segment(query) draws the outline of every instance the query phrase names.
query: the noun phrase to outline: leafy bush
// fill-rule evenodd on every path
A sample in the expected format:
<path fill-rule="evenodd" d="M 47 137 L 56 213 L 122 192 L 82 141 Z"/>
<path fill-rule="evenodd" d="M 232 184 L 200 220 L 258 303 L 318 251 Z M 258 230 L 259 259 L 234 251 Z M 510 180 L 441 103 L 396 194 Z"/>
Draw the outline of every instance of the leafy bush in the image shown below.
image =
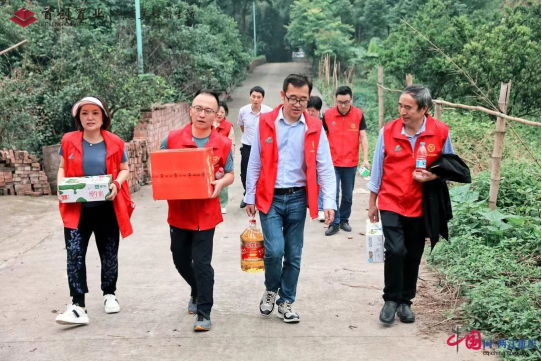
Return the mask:
<path fill-rule="evenodd" d="M 60 27 L 38 25 L 47 21 L 42 19 L 28 27 L 23 28 L 9 21 L 15 9 L 13 4 L 0 7 L 0 49 L 4 49 L 24 39 L 28 39 L 28 43 L 6 54 L 7 62 L 0 62 L 0 147 L 14 147 L 27 150 L 39 155 L 43 146 L 57 143 L 65 132 L 76 129 L 71 114 L 71 106 L 84 96 L 95 95 L 104 99 L 112 112 L 112 131 L 126 140 L 130 140 L 141 108 L 150 108 L 155 104 L 187 100 L 198 88 L 210 88 L 218 91 L 227 90 L 244 76 L 250 57 L 241 42 L 235 22 L 213 5 L 199 7 L 180 0 L 148 0 L 142 7 L 145 75 L 138 75 L 135 35 L 135 20 L 129 16 L 116 18 L 110 23 L 104 20 Z M 132 11 L 123 2 L 114 0 L 98 0 L 85 6 L 88 12 L 98 9 L 127 12 Z M 156 8 L 175 16 L 170 19 L 153 19 L 150 15 Z M 42 8 L 29 4 L 27 8 L 40 15 Z"/>
<path fill-rule="evenodd" d="M 532 205 L 532 209 L 523 207 L 525 193 L 517 193 L 513 187 L 502 187 L 499 195 L 509 207 L 492 211 L 487 208 L 487 183 L 483 176 L 475 178 L 473 191 L 470 185 L 454 186 L 450 192 L 455 217 L 449 222 L 450 242 L 443 241 L 438 244 L 428 259 L 431 265 L 437 268 L 444 282 L 458 288 L 461 296 L 467 299 L 462 308 L 467 330 L 475 329 L 483 333 L 485 338 L 536 339 L 540 348 L 540 285 L 540 253 L 540 194 L 539 189 L 527 197 L 539 199 Z M 540 350 L 529 350 L 518 359 L 529 360 L 540 359 Z M 518 181 L 520 187 L 527 186 Z M 517 180 L 523 176 L 518 173 Z M 514 356 L 505 356 L 511 360 Z"/>

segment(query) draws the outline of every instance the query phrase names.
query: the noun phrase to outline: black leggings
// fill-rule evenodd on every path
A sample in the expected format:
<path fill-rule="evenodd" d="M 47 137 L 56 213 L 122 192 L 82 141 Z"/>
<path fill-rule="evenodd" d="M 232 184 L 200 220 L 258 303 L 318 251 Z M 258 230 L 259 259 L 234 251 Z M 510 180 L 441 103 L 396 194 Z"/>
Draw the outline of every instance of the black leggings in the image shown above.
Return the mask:
<path fill-rule="evenodd" d="M 88 291 L 86 276 L 86 255 L 91 235 L 94 233 L 99 254 L 101 261 L 101 288 L 104 294 L 114 294 L 116 290 L 116 286 L 118 275 L 118 266 L 119 228 L 113 206 L 113 202 L 105 202 L 97 206 L 82 207 L 79 224 L 77 229 L 64 228 L 65 239 L 67 254 L 67 267 L 68 281 L 73 303 L 85 308 L 85 295 Z"/>

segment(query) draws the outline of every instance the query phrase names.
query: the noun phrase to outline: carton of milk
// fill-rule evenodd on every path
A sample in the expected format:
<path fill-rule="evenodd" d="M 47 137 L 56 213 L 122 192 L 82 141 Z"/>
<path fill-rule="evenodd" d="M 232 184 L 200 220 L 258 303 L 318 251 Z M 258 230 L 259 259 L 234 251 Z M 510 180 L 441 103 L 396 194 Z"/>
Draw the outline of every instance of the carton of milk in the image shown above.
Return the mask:
<path fill-rule="evenodd" d="M 93 202 L 98 201 L 106 201 L 105 197 L 109 195 L 110 191 L 109 187 L 112 181 L 112 175 L 102 175 L 100 176 L 68 177 L 63 179 L 61 183 L 58 185 L 59 199 L 63 203 Z"/>
<path fill-rule="evenodd" d="M 369 219 L 366 219 L 366 244 L 368 260 L 369 263 L 379 263 L 384 262 L 384 239 L 382 230 L 382 226 L 380 222 L 371 223 Z"/>

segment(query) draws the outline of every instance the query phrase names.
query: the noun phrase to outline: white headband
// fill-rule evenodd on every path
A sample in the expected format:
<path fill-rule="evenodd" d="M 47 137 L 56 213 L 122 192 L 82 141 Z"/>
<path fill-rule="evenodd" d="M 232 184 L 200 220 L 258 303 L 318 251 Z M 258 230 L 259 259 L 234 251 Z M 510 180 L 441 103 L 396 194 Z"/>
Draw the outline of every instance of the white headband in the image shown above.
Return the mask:
<path fill-rule="evenodd" d="M 98 105 L 103 111 L 106 116 L 109 117 L 109 115 L 105 109 L 101 101 L 94 97 L 85 97 L 76 103 L 72 108 L 72 113 L 73 117 L 75 117 L 80 107 L 84 105 L 91 104 Z"/>

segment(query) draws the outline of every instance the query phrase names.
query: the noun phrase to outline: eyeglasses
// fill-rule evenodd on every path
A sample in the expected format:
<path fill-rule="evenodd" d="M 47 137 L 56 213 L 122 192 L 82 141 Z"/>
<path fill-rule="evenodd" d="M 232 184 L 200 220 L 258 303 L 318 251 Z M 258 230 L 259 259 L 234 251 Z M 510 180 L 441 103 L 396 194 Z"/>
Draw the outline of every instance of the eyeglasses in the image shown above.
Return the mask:
<path fill-rule="evenodd" d="M 191 106 L 190 108 L 195 111 L 195 112 L 199 114 L 200 113 L 203 111 L 206 115 L 210 115 L 217 112 L 210 108 L 203 108 L 199 106 Z"/>
<path fill-rule="evenodd" d="M 351 101 L 352 100 L 348 100 L 346 101 L 337 101 L 337 105 L 338 104 L 342 106 L 346 106 L 350 105 Z"/>
<path fill-rule="evenodd" d="M 284 95 L 290 105 L 294 105 L 298 103 L 301 105 L 299 106 L 304 106 L 308 104 L 308 99 L 301 99 L 291 98 L 286 95 Z"/>

